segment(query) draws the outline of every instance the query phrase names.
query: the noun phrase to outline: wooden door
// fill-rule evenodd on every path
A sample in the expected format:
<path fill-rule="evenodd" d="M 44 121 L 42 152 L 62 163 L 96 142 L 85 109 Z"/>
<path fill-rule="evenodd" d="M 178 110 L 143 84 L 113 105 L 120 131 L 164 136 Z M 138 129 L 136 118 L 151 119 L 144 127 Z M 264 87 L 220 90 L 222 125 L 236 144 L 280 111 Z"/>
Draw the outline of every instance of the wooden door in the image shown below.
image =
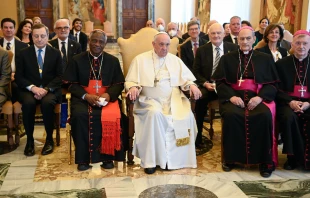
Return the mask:
<path fill-rule="evenodd" d="M 123 9 L 123 34 L 123 38 L 129 38 L 131 34 L 133 34 L 140 30 L 141 28 L 145 27 L 146 22 L 148 19 L 148 0 L 124 0 L 122 1 Z"/>
<path fill-rule="evenodd" d="M 25 11 L 25 16 L 28 18 L 32 18 L 36 16 L 40 17 L 42 21 L 42 23 L 48 27 L 50 32 L 53 32 L 53 23 L 54 25 L 53 16 L 53 0 L 26 0 L 24 1 Z"/>

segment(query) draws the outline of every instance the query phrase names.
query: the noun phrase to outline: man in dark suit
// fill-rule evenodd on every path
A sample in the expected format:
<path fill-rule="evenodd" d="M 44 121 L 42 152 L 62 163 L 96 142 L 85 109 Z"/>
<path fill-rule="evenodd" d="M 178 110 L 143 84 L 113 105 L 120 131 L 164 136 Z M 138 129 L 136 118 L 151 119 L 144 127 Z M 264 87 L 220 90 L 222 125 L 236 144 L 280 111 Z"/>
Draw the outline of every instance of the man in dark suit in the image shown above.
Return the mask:
<path fill-rule="evenodd" d="M 205 146 L 202 142 L 202 134 L 204 117 L 207 110 L 207 106 L 209 102 L 218 98 L 215 92 L 215 86 L 211 79 L 212 75 L 216 69 L 219 62 L 220 57 L 224 54 L 228 53 L 231 51 L 238 50 L 238 46 L 234 44 L 226 42 L 223 42 L 224 35 L 224 30 L 221 24 L 215 23 L 209 27 L 209 32 L 210 42 L 198 48 L 194 62 L 193 68 L 194 70 L 194 74 L 197 80 L 196 81 L 202 93 L 202 97 L 196 101 L 196 120 L 198 131 L 196 142 L 196 147 L 201 148 Z"/>
<path fill-rule="evenodd" d="M 32 156 L 35 154 L 34 145 L 34 140 L 33 136 L 36 107 L 37 104 L 41 104 L 41 110 L 46 133 L 46 141 L 41 153 L 45 155 L 49 154 L 53 152 L 54 144 L 52 135 L 54 127 L 54 106 L 61 101 L 61 87 L 63 67 L 61 54 L 59 50 L 47 45 L 48 39 L 48 28 L 42 24 L 37 24 L 32 27 L 32 34 L 34 45 L 31 46 L 22 50 L 16 62 L 16 82 L 20 90 L 20 101 L 22 105 L 23 121 L 27 137 L 27 143 L 24 152 L 25 156 Z"/>
<path fill-rule="evenodd" d="M 236 44 L 238 44 L 237 37 L 238 39 L 238 35 L 241 27 L 241 18 L 238 16 L 233 16 L 232 18 L 231 16 L 229 27 L 230 27 L 230 31 L 231 31 L 230 35 L 224 37 L 223 41 L 226 42 L 230 42 Z"/>
<path fill-rule="evenodd" d="M 64 73 L 67 67 L 72 61 L 73 56 L 78 54 L 81 53 L 81 45 L 78 43 L 68 38 L 69 34 L 69 26 L 70 28 L 69 21 L 66 19 L 60 19 L 55 22 L 55 24 L 54 28 L 58 38 L 50 41 L 49 42 L 51 45 L 62 52 L 63 62 L 64 67 L 63 71 Z"/>
<path fill-rule="evenodd" d="M 201 38 L 199 38 L 200 29 L 200 25 L 199 22 L 195 21 L 190 21 L 188 24 L 188 32 L 190 36 L 191 39 L 189 40 L 185 43 L 181 45 L 181 55 L 180 57 L 186 66 L 193 72 L 193 65 L 195 54 L 198 48 L 199 47 L 203 45 L 207 42 Z"/>
<path fill-rule="evenodd" d="M 81 44 L 82 52 L 86 51 L 87 49 L 87 43 L 88 39 L 86 34 L 85 33 L 81 31 L 83 26 L 82 21 L 81 19 L 77 18 L 75 18 L 72 23 L 72 30 L 70 30 L 70 34 L 72 34 L 75 38 L 76 39 L 75 41 Z"/>
<path fill-rule="evenodd" d="M 13 52 L 13 58 L 11 62 L 11 66 L 12 72 L 11 77 L 12 82 L 11 84 L 12 94 L 11 98 L 13 104 L 14 103 L 18 100 L 18 88 L 14 79 L 16 68 L 15 63 L 19 53 L 21 49 L 28 47 L 28 45 L 14 38 L 15 28 L 15 24 L 16 24 L 14 20 L 10 18 L 3 18 L 1 22 L 1 26 L 3 34 L 3 38 L 0 39 L 0 45 L 5 49 Z"/>
<path fill-rule="evenodd" d="M 185 40 L 190 37 L 188 32 L 187 32 L 182 35 L 182 39 Z M 189 20 L 191 21 L 197 21 L 200 25 L 200 21 L 199 18 L 195 17 L 194 17 Z M 199 35 L 199 37 L 201 37 L 205 36 L 205 33 L 204 32 L 200 32 Z"/>

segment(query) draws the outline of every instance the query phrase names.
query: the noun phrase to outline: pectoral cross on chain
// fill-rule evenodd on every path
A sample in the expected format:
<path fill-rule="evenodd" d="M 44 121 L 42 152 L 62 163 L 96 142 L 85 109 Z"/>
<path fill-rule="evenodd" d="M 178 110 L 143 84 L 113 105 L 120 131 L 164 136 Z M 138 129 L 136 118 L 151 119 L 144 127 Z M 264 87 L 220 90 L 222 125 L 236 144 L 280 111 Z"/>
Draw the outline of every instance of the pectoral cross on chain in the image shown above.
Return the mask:
<path fill-rule="evenodd" d="M 94 86 L 92 87 L 96 89 L 96 94 L 100 93 L 99 92 L 99 88 L 100 88 L 102 87 L 98 85 L 98 80 L 96 80 L 96 86 Z"/>
<path fill-rule="evenodd" d="M 306 92 L 306 89 L 304 89 L 304 86 L 302 86 L 300 87 L 302 88 L 297 91 L 301 92 L 301 97 L 304 97 L 304 92 Z"/>
<path fill-rule="evenodd" d="M 242 80 L 242 75 L 239 80 L 237 81 L 239 81 L 239 85 L 238 86 L 240 87 L 242 82 L 245 80 Z"/>
<path fill-rule="evenodd" d="M 156 87 L 158 82 L 160 81 L 156 78 L 154 80 L 154 86 Z"/>

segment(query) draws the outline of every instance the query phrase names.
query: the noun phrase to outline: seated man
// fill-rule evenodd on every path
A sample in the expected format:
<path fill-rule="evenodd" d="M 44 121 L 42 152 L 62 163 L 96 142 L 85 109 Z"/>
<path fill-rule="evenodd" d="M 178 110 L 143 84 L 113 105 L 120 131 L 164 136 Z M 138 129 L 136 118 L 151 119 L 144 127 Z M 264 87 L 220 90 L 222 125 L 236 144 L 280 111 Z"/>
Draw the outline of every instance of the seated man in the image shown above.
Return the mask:
<path fill-rule="evenodd" d="M 125 87 L 131 100 L 136 100 L 134 106 L 135 134 L 135 138 L 133 154 L 141 159 L 141 166 L 145 169 L 145 173 L 150 174 L 154 173 L 157 165 L 164 169 L 177 169 L 186 167 L 197 168 L 196 162 L 195 141 L 197 130 L 194 116 L 190 108 L 190 103 L 180 89 L 185 90 L 190 90 L 191 94 L 197 99 L 201 96 L 201 93 L 194 83 L 195 77 L 178 57 L 169 53 L 170 38 L 168 34 L 164 32 L 160 32 L 154 36 L 153 45 L 154 50 L 143 53 L 137 56 L 132 62 L 126 78 Z"/>
<path fill-rule="evenodd" d="M 27 143 L 24 152 L 25 156 L 31 156 L 35 155 L 33 134 L 34 130 L 34 125 L 36 109 L 36 105 L 40 104 L 43 117 L 44 126 L 46 131 L 46 141 L 41 153 L 43 156 L 53 152 L 54 144 L 53 140 L 54 120 L 55 115 L 54 112 L 54 108 L 56 104 L 61 102 L 61 81 L 63 73 L 62 68 L 63 70 L 62 60 L 60 51 L 47 45 L 49 32 L 47 27 L 42 24 L 37 24 L 32 27 L 32 34 L 34 45 L 33 45 L 22 50 L 16 61 L 16 72 L 15 76 L 16 82 L 20 90 L 20 102 L 22 105 L 23 121 L 27 137 Z"/>
<path fill-rule="evenodd" d="M 287 160 L 283 168 L 287 170 L 292 170 L 296 167 L 298 163 L 302 164 L 303 168 L 310 170 L 310 155 L 309 146 L 310 142 L 308 137 L 310 136 L 310 122 L 309 124 L 310 116 L 310 84 L 309 65 L 310 57 L 308 53 L 310 46 L 310 33 L 304 30 L 300 30 L 295 33 L 293 38 L 292 47 L 294 54 L 291 56 L 286 57 L 276 62 L 276 67 L 280 78 L 279 89 L 277 96 L 277 117 L 279 130 L 282 134 L 283 146 L 283 153 L 287 155 Z"/>
<path fill-rule="evenodd" d="M 270 55 L 252 50 L 252 45 L 255 41 L 254 31 L 250 26 L 246 26 L 240 29 L 238 40 L 240 49 L 229 53 L 222 56 L 217 69 L 212 77 L 218 82 L 216 87 L 220 104 L 220 113 L 223 119 L 222 133 L 223 135 L 223 158 L 224 162 L 222 165 L 223 171 L 229 171 L 233 168 L 235 163 L 250 164 L 259 164 L 260 173 L 262 177 L 269 177 L 274 169 L 274 164 L 277 165 L 277 147 L 274 143 L 276 140 L 273 133 L 273 122 L 275 106 L 273 101 L 277 92 L 275 85 L 278 79 L 273 59 Z"/>
<path fill-rule="evenodd" d="M 125 156 L 121 142 L 121 132 L 120 121 L 121 115 L 118 100 L 117 100 L 123 89 L 124 77 L 120 65 L 119 60 L 115 57 L 103 51 L 107 41 L 107 35 L 101 30 L 94 30 L 90 35 L 89 50 L 73 57 L 72 65 L 70 64 L 64 75 L 64 80 L 70 82 L 69 90 L 72 94 L 72 99 L 71 110 L 72 114 L 71 118 L 72 132 L 73 139 L 76 147 L 75 156 L 75 162 L 79 171 L 83 171 L 91 168 L 90 163 L 103 162 L 102 167 L 106 169 L 115 168 L 112 160 L 123 161 Z M 103 105 L 103 99 L 109 104 Z"/>

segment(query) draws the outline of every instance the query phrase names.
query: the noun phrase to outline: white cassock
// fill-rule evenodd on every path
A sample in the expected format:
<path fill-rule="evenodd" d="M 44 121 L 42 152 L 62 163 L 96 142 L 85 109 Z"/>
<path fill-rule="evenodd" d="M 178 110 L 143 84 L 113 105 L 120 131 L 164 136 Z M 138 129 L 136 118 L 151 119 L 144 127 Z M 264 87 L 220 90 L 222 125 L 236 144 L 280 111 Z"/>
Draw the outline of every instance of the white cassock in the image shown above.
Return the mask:
<path fill-rule="evenodd" d="M 179 88 L 185 91 L 189 90 L 189 86 L 196 80 L 194 76 L 182 61 L 175 55 L 168 53 L 165 58 L 160 58 L 153 50 L 139 55 L 132 61 L 126 78 L 125 87 L 128 91 L 132 86 L 137 86 L 141 87 L 139 96 L 134 105 L 135 136 L 133 152 L 133 155 L 141 159 L 141 166 L 144 168 L 151 168 L 159 165 L 163 170 L 167 164 L 168 169 L 177 169 L 186 167 L 195 168 L 197 167 L 195 147 L 195 140 L 197 133 L 197 128 L 195 119 L 191 109 L 190 102 Z M 154 87 L 154 83 L 155 76 L 159 80 Z"/>

